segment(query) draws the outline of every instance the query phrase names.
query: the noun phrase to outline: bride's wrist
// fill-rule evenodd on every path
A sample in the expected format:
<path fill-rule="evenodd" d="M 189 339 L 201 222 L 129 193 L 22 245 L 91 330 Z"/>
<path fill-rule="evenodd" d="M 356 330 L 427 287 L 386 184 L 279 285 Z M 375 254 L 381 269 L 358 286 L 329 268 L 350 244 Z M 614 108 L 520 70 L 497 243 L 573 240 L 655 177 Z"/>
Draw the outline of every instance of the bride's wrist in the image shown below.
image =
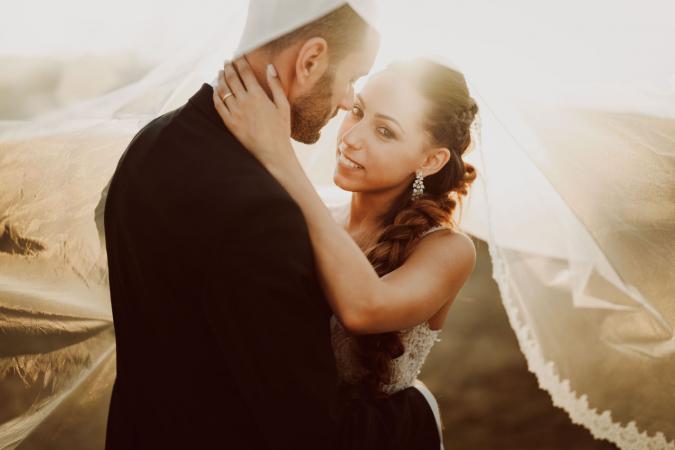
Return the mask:
<path fill-rule="evenodd" d="M 280 178 L 284 177 L 290 174 L 291 176 L 293 171 L 298 169 L 302 170 L 294 151 L 290 142 L 286 145 L 281 146 L 276 149 L 271 157 L 267 159 L 265 166 L 275 177 Z"/>

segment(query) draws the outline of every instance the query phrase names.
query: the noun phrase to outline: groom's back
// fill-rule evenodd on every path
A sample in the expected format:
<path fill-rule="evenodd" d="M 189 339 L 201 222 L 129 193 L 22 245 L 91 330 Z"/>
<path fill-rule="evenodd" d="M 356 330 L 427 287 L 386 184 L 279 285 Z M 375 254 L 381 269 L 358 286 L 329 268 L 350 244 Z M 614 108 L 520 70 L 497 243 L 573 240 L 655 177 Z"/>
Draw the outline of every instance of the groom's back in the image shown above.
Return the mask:
<path fill-rule="evenodd" d="M 263 389 L 273 403 L 293 386 L 275 386 L 275 373 L 260 373 L 277 363 L 279 371 L 303 370 L 302 360 L 284 359 L 284 347 L 300 345 L 321 369 L 321 377 L 303 381 L 305 389 L 331 396 L 336 382 L 327 325 L 329 313 L 314 274 L 311 246 L 301 211 L 275 179 L 231 136 L 208 105 L 212 91 L 205 85 L 186 106 L 154 120 L 135 137 L 119 164 L 109 189 L 105 212 L 105 227 L 112 303 L 117 343 L 117 377 L 111 401 L 107 437 L 107 448 L 269 448 L 261 429 L 277 427 L 275 420 L 260 412 L 269 406 L 252 402 L 250 393 Z M 289 330 L 286 336 L 266 336 L 265 331 L 271 321 L 289 321 Z M 288 258 L 290 275 L 270 273 L 268 267 L 279 267 L 280 258 Z M 287 238 L 271 242 L 265 240 L 268 224 Z M 327 433 L 327 424 L 318 424 L 317 436 Z M 258 295 L 260 284 L 265 279 L 267 295 Z M 260 386 L 260 380 L 267 380 L 270 385 Z"/>

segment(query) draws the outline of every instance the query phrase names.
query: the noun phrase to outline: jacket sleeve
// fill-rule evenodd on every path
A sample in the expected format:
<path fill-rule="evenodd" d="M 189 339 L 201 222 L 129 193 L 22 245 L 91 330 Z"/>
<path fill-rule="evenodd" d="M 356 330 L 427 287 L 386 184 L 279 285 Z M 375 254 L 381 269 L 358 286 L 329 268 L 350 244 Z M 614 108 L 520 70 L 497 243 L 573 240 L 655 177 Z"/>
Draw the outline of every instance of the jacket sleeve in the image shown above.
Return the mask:
<path fill-rule="evenodd" d="M 250 198 L 232 211 L 232 218 L 224 228 L 221 242 L 214 247 L 218 261 L 207 279 L 202 298 L 202 305 L 229 369 L 231 377 L 259 428 L 262 438 L 270 449 L 340 449 L 440 448 L 433 413 L 421 393 L 414 389 L 405 390 L 384 401 L 370 401 L 354 398 L 345 406 L 338 406 L 337 374 L 329 336 L 329 311 L 317 284 L 310 239 L 302 212 L 290 197 L 279 195 L 265 197 L 261 195 Z"/>

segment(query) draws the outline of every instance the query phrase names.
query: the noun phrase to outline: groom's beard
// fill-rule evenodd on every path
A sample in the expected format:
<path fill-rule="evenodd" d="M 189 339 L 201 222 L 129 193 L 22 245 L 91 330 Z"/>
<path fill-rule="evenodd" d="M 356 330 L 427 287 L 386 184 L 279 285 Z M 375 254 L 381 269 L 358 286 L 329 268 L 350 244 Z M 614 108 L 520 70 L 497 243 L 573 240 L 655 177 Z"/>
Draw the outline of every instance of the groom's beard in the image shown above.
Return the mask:
<path fill-rule="evenodd" d="M 329 120 L 337 114 L 337 107 L 334 112 L 331 107 L 332 93 L 332 87 L 335 76 L 335 72 L 329 69 L 318 81 L 310 92 L 298 98 L 291 107 L 291 135 L 293 139 L 306 144 L 311 144 L 316 142 L 320 137 L 320 132 Z"/>

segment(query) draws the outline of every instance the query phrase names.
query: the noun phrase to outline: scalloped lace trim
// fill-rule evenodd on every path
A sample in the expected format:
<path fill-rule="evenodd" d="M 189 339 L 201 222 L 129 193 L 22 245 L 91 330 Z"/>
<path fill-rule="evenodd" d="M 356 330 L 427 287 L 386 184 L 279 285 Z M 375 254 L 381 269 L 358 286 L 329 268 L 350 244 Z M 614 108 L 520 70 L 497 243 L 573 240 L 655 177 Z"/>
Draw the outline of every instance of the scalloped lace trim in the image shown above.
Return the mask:
<path fill-rule="evenodd" d="M 497 248 L 488 242 L 488 247 L 493 265 L 493 271 L 492 275 L 498 285 L 501 297 L 512 328 L 515 332 L 521 350 L 526 358 L 528 370 L 536 376 L 540 388 L 546 390 L 551 397 L 554 405 L 563 409 L 567 412 L 573 422 L 587 428 L 596 439 L 604 439 L 614 443 L 623 450 L 675 450 L 675 441 L 667 441 L 662 432 L 657 432 L 653 436 L 649 436 L 646 431 L 640 432 L 635 421 L 631 421 L 625 426 L 612 420 L 611 412 L 606 410 L 599 414 L 596 408 L 590 409 L 586 394 L 579 397 L 570 387 L 569 380 L 565 379 L 561 380 L 556 371 L 555 365 L 552 361 L 547 362 L 543 359 L 541 349 L 538 342 L 532 336 L 528 326 L 521 323 L 518 317 L 518 310 L 513 301 L 508 283 L 507 269 Z"/>

